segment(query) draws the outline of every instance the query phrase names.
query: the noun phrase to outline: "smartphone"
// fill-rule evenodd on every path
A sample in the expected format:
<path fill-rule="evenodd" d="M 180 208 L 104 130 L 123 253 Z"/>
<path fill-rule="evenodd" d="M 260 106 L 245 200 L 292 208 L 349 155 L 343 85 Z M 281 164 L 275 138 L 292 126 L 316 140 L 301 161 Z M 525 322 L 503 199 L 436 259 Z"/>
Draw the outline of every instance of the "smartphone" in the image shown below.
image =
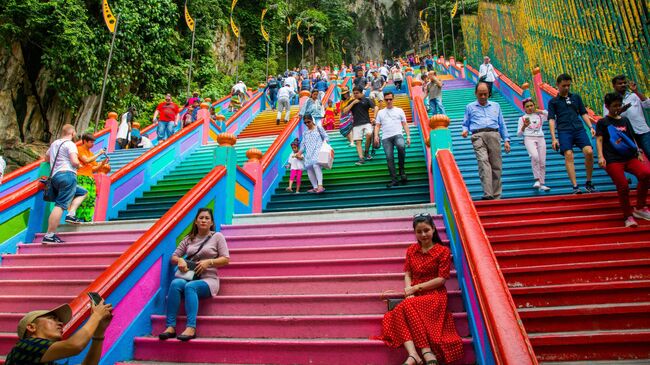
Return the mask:
<path fill-rule="evenodd" d="M 98 293 L 94 292 L 88 292 L 87 294 L 94 305 L 97 305 L 102 302 L 103 299 Z"/>
<path fill-rule="evenodd" d="M 628 104 L 624 104 L 621 109 L 624 110 L 626 110 L 631 107 L 631 103 L 626 103 Z"/>

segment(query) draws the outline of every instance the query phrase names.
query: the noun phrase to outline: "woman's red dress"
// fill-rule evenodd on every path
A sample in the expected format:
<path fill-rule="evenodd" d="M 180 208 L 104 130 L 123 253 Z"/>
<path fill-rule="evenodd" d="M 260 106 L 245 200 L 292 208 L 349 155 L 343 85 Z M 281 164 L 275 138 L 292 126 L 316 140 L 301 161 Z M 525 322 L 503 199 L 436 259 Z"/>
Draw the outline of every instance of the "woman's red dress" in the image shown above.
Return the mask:
<path fill-rule="evenodd" d="M 382 340 L 390 347 L 399 347 L 409 340 L 413 341 L 417 348 L 430 347 L 440 362 L 447 363 L 461 359 L 463 354 L 462 340 L 456 331 L 452 316 L 447 307 L 447 292 L 445 286 L 436 289 L 419 291 L 415 297 L 406 299 L 390 311 L 385 314 L 382 324 Z M 411 273 L 413 286 L 439 277 L 449 279 L 451 262 L 450 249 L 437 243 L 426 253 L 422 252 L 420 245 L 416 243 L 410 246 L 407 250 L 404 270 Z"/>

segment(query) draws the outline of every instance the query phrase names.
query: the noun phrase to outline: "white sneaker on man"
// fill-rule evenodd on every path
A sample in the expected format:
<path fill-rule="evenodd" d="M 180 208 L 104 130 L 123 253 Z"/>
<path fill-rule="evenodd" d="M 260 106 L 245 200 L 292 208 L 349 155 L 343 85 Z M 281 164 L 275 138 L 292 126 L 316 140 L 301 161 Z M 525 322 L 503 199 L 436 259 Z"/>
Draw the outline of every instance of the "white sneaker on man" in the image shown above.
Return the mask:
<path fill-rule="evenodd" d="M 542 184 L 538 181 L 535 181 L 535 182 L 532 187 L 536 189 L 540 189 L 541 185 Z"/>
<path fill-rule="evenodd" d="M 539 188 L 540 191 L 544 191 L 545 192 L 551 190 L 551 188 L 547 186 L 543 185 L 542 184 Z"/>
<path fill-rule="evenodd" d="M 642 219 L 650 221 L 650 210 L 646 207 L 642 208 L 644 209 L 634 209 L 633 213 L 633 217 Z"/>
<path fill-rule="evenodd" d="M 638 225 L 634 218 L 635 217 L 629 216 L 625 221 L 625 227 L 637 227 Z"/>

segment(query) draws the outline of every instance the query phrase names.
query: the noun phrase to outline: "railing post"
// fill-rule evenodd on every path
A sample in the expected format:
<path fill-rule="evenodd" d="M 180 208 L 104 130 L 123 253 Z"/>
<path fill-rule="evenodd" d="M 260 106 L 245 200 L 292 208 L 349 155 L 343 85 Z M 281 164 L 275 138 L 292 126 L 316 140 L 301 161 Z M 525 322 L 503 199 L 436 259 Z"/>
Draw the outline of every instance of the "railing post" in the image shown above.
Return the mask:
<path fill-rule="evenodd" d="M 249 161 L 244 164 L 243 169 L 254 178 L 253 206 L 252 213 L 262 213 L 263 179 L 263 172 L 260 161 L 263 155 L 259 149 L 251 148 L 245 153 Z"/>
<path fill-rule="evenodd" d="M 115 112 L 108 112 L 108 118 L 105 122 L 105 128 L 110 128 L 110 131 L 108 145 L 106 149 L 107 152 L 110 153 L 114 151 L 117 136 L 118 128 L 118 124 L 117 120 L 118 114 Z"/>
<path fill-rule="evenodd" d="M 205 102 L 201 103 L 200 109 L 197 113 L 197 119 L 202 120 L 203 124 L 202 129 L 202 136 L 201 145 L 205 145 L 208 143 L 210 127 L 210 115 L 209 108 L 210 104 Z"/>
<path fill-rule="evenodd" d="M 237 140 L 233 134 L 229 133 L 222 133 L 217 136 L 217 141 L 219 145 L 215 150 L 214 154 L 215 162 L 215 166 L 224 166 L 226 169 L 226 179 L 225 194 L 222 198 L 224 202 L 222 210 L 215 208 L 215 213 L 221 214 L 223 219 L 219 220 L 224 224 L 232 224 L 232 219 L 234 212 L 235 192 L 237 168 L 236 153 L 234 146 Z"/>
<path fill-rule="evenodd" d="M 541 72 L 539 67 L 535 67 L 532 71 L 533 75 L 533 83 L 535 94 L 537 100 L 537 104 L 539 108 L 544 109 L 545 107 L 543 103 L 542 91 L 541 86 L 543 82 Z"/>
<path fill-rule="evenodd" d="M 111 185 L 111 181 L 109 176 L 103 173 L 94 174 L 94 178 L 96 185 L 96 195 L 95 212 L 93 217 L 93 221 L 98 222 L 106 221 L 106 215 L 107 211 Z"/>
<path fill-rule="evenodd" d="M 430 136 L 430 146 L 432 159 L 435 159 L 436 151 L 443 149 L 452 150 L 452 139 L 450 131 L 448 127 L 450 123 L 450 119 L 447 115 L 441 114 L 433 115 L 429 120 L 429 125 L 431 129 Z"/>

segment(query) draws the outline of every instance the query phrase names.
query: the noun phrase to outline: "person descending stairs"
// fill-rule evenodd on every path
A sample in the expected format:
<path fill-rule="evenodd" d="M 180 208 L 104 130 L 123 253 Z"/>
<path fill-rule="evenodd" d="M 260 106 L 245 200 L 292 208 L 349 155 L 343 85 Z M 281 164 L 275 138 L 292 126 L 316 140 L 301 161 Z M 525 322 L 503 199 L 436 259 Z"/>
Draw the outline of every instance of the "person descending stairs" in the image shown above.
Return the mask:
<path fill-rule="evenodd" d="M 511 140 L 511 152 L 507 155 L 502 148 L 503 168 L 502 180 L 503 184 L 502 198 L 540 196 L 569 194 L 572 190 L 566 171 L 563 156 L 552 150 L 550 144 L 550 133 L 548 129 L 548 122 L 544 124 L 547 145 L 546 172 L 546 185 L 552 189 L 546 192 L 541 191 L 533 187 L 534 180 L 529 156 L 523 142 L 523 138 L 517 135 L 517 121 L 524 113 L 509 102 L 494 88 L 490 101 L 495 101 L 500 104 L 504 118 Z M 476 99 L 474 92 L 474 84 L 466 80 L 457 79 L 444 81 L 443 90 L 443 103 L 447 114 L 451 120 L 449 128 L 452 136 L 454 156 L 467 185 L 469 192 L 474 200 L 480 199 L 483 193 L 478 173 L 478 167 L 476 158 L 470 138 L 461 138 L 463 119 L 466 105 Z M 599 191 L 613 191 L 614 187 L 607 173 L 595 164 L 594 172 L 592 180 Z M 584 158 L 582 154 L 575 154 L 575 164 L 579 181 L 585 180 L 584 163 Z"/>
<path fill-rule="evenodd" d="M 160 341 L 156 335 L 165 329 L 165 316 L 160 314 L 152 316 L 151 335 L 135 338 L 134 360 L 128 364 L 197 363 L 230 364 L 357 364 L 380 365 L 401 363 L 406 357 L 404 348 L 390 349 L 382 341 L 371 339 L 381 334 L 381 322 L 386 309 L 385 298 L 401 297 L 404 283 L 403 265 L 406 248 L 415 240 L 411 224 L 413 213 L 425 211 L 430 205 L 417 206 L 346 209 L 316 214 L 278 213 L 236 216 L 233 225 L 224 225 L 221 230 L 229 247 L 231 263 L 219 269 L 220 295 L 200 301 L 196 329 L 198 337 L 186 343 L 175 340 Z M 463 341 L 464 357 L 457 364 L 474 364 L 475 360 L 468 324 L 454 269 L 447 284 L 450 308 L 457 330 Z M 435 223 L 442 234 L 443 244 L 448 244 L 441 219 L 436 216 Z M 186 317 L 181 314 L 177 328 L 184 328 Z"/>
<path fill-rule="evenodd" d="M 323 183 L 326 190 L 319 194 L 303 193 L 297 194 L 285 191 L 289 182 L 289 170 L 285 175 L 264 211 L 269 212 L 327 209 L 425 203 L 429 201 L 428 177 L 425 163 L 422 138 L 416 128 L 411 126 L 411 146 L 406 149 L 405 171 L 408 178 L 407 184 L 387 189 L 386 184 L 390 182 L 390 178 L 383 149 L 379 149 L 372 160 L 361 166 L 354 166 L 358 158 L 356 149 L 349 146 L 347 140 L 337 131 L 328 132 L 331 145 L 335 154 L 333 169 L 323 171 Z M 309 181 L 305 178 L 302 186 L 309 186 Z"/>

